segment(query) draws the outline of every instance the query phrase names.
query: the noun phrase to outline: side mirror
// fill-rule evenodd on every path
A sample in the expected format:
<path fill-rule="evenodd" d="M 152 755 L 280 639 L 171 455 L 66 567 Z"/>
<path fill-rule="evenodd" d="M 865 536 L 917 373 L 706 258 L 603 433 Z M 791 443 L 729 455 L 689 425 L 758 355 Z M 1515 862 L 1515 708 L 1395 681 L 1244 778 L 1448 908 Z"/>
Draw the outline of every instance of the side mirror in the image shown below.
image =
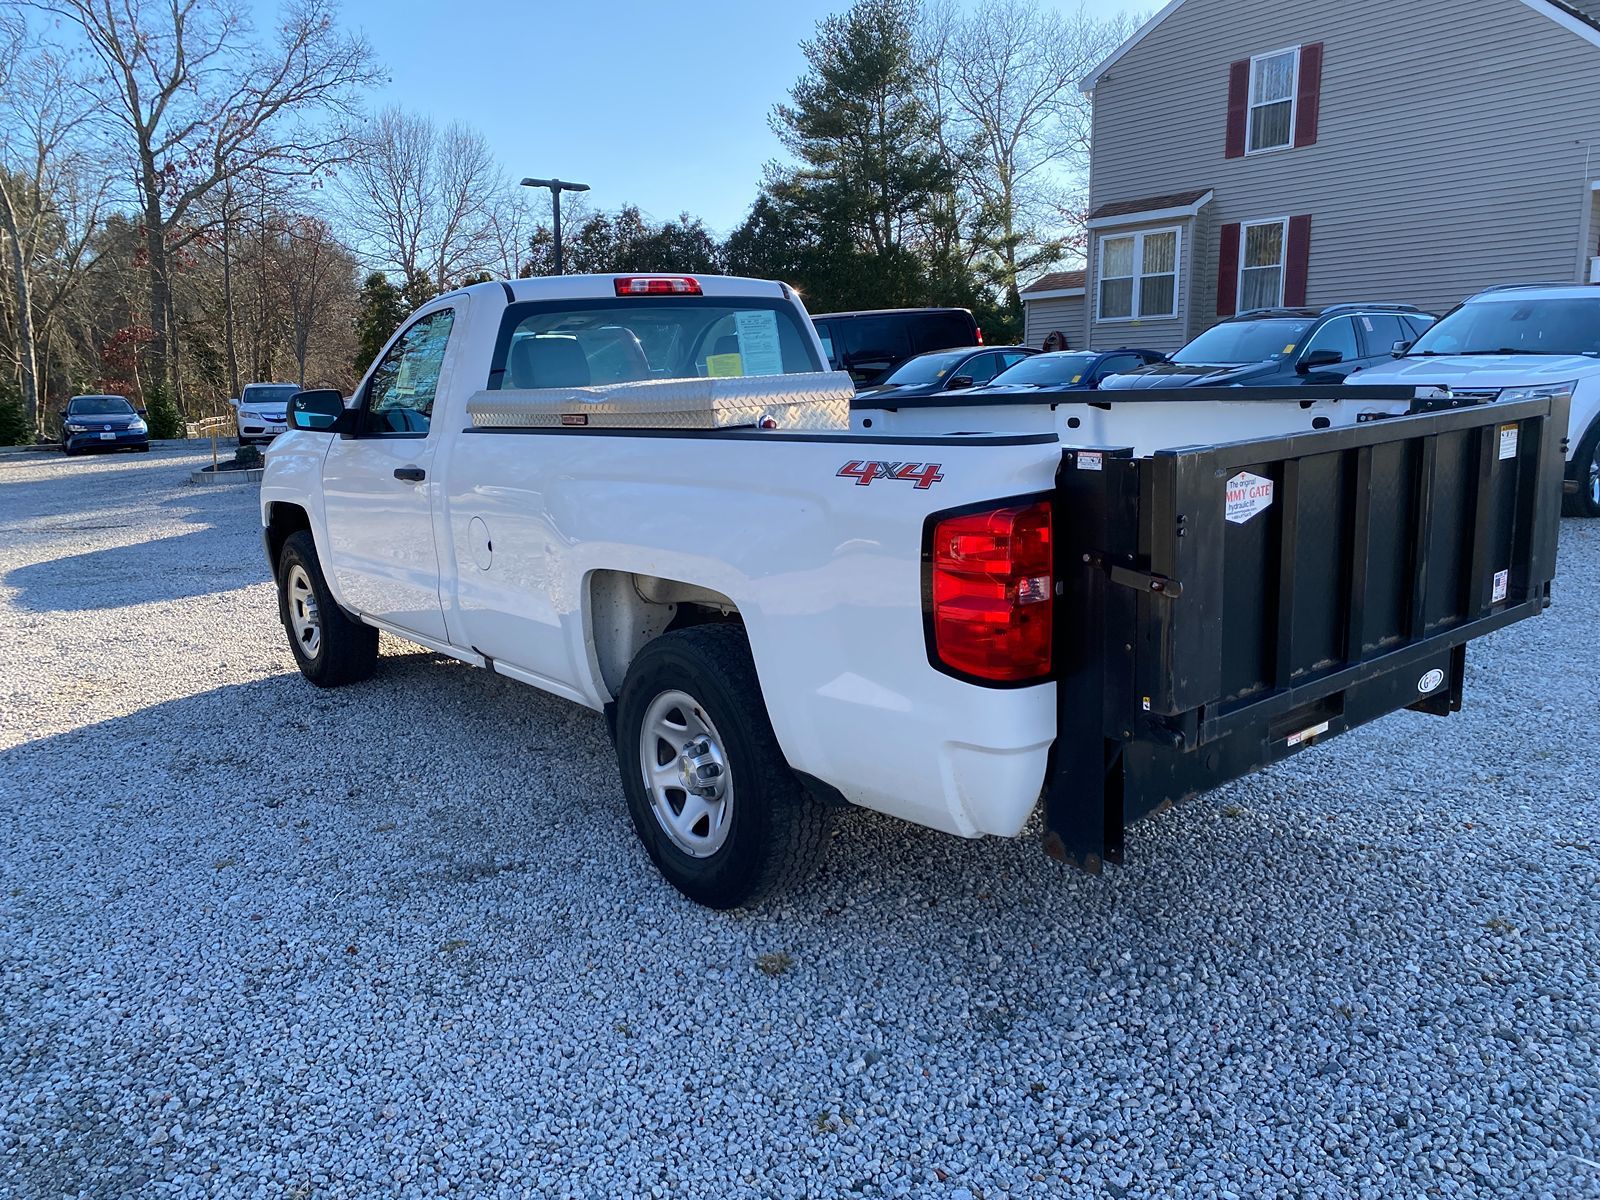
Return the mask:
<path fill-rule="evenodd" d="M 1304 375 L 1314 370 L 1336 365 L 1343 362 L 1343 355 L 1338 350 L 1325 349 L 1311 351 L 1303 356 L 1296 366 L 1297 373 Z"/>
<path fill-rule="evenodd" d="M 343 397 L 339 391 L 330 389 L 297 392 L 291 399 L 288 406 L 288 424 L 292 429 L 317 432 L 329 432 L 338 431 L 346 412 Z"/>
<path fill-rule="evenodd" d="M 231 407 L 238 408 L 240 403 L 238 397 L 229 397 L 228 402 Z"/>
<path fill-rule="evenodd" d="M 1392 344 L 1391 351 L 1392 357 L 1398 358 L 1404 356 L 1414 342 L 1410 340 L 1397 340 Z"/>
<path fill-rule="evenodd" d="M 948 390 L 961 390 L 970 388 L 974 386 L 974 380 L 971 376 L 953 376 L 946 386 Z"/>
<path fill-rule="evenodd" d="M 137 414 L 140 418 L 144 418 L 148 417 L 148 412 L 146 408 L 141 407 L 136 409 Z"/>

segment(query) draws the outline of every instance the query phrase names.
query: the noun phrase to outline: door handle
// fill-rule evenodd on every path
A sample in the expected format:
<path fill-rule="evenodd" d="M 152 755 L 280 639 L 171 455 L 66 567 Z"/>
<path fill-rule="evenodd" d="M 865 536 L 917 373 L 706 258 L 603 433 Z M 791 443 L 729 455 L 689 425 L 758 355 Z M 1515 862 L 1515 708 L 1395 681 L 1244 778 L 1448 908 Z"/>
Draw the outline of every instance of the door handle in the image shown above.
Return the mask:
<path fill-rule="evenodd" d="M 407 466 L 394 469 L 393 475 L 396 479 L 409 482 L 422 482 L 426 477 L 425 469 L 415 466 Z"/>

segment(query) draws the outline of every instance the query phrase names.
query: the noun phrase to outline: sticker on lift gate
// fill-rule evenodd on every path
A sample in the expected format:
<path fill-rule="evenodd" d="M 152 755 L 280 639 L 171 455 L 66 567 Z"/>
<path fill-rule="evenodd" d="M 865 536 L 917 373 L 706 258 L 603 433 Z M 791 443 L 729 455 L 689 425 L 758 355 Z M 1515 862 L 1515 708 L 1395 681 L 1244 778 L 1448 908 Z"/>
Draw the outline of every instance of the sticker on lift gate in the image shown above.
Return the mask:
<path fill-rule="evenodd" d="M 1425 673 L 1419 680 L 1417 684 L 1417 690 L 1420 694 L 1427 695 L 1435 691 L 1443 684 L 1445 676 L 1442 670 L 1435 668 Z"/>
<path fill-rule="evenodd" d="M 1103 471 L 1103 454 L 1099 452 L 1080 451 L 1077 456 L 1077 469 L 1085 471 Z"/>
<path fill-rule="evenodd" d="M 1519 430 L 1517 424 L 1504 424 L 1499 427 L 1499 441 L 1498 460 L 1504 460 L 1515 458 L 1517 454 Z"/>
<path fill-rule="evenodd" d="M 1225 518 L 1229 523 L 1244 524 L 1272 505 L 1274 492 L 1274 485 L 1272 480 L 1247 472 L 1240 472 L 1228 480 L 1226 485 Z"/>
<path fill-rule="evenodd" d="M 1293 747 L 1308 743 L 1320 735 L 1328 731 L 1330 727 L 1330 721 L 1324 721 L 1310 727 L 1289 735 L 1286 739 L 1286 746 Z"/>
<path fill-rule="evenodd" d="M 1509 570 L 1502 570 L 1494 573 L 1491 603 L 1498 603 L 1505 600 L 1508 594 Z"/>

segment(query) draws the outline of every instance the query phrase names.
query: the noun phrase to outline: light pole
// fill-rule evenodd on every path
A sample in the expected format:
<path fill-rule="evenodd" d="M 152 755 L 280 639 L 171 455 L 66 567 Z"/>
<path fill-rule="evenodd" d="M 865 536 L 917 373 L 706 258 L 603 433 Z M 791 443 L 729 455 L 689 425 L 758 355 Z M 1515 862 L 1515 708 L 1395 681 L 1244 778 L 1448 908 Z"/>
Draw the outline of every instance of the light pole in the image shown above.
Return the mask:
<path fill-rule="evenodd" d="M 561 205 L 560 196 L 563 191 L 584 192 L 590 190 L 589 185 L 564 181 L 557 178 L 544 179 L 524 178 L 521 182 L 522 186 L 549 188 L 552 196 L 555 263 L 557 276 L 564 274 L 564 264 L 561 225 Z"/>

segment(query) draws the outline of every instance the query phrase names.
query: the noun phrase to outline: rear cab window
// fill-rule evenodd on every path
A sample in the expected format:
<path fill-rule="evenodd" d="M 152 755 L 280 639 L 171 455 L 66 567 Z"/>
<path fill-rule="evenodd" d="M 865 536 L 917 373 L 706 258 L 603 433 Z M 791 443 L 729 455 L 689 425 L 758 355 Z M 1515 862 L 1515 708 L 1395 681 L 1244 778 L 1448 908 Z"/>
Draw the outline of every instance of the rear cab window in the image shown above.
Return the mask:
<path fill-rule="evenodd" d="M 654 296 L 513 302 L 506 310 L 487 385 L 490 390 L 601 386 L 651 380 L 749 377 L 822 371 L 812 339 L 796 306 L 780 298 L 723 296 Z"/>

